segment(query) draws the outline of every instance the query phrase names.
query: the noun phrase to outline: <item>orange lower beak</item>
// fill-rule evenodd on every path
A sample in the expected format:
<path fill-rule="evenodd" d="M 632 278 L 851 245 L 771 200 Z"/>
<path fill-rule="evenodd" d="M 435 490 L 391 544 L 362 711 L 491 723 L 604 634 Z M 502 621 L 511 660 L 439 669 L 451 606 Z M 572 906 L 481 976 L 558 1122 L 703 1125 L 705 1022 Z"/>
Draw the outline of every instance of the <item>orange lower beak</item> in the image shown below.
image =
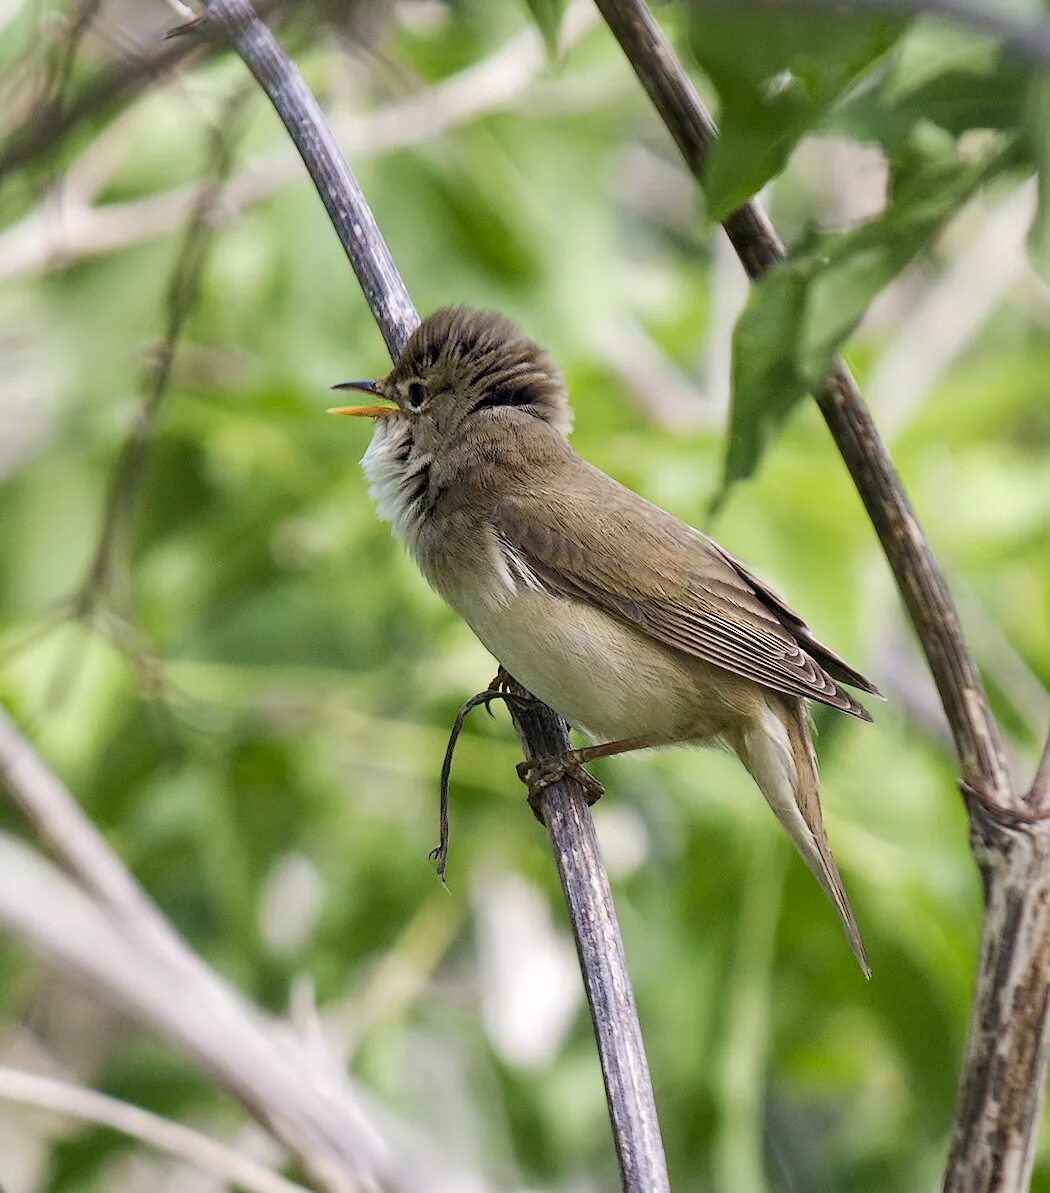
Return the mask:
<path fill-rule="evenodd" d="M 393 405 L 389 406 L 353 406 L 328 408 L 327 413 L 337 415 L 356 417 L 369 417 L 374 418 L 387 417 L 397 412 L 397 407 Z"/>
<path fill-rule="evenodd" d="M 355 417 L 368 417 L 375 418 L 386 417 L 397 412 L 397 405 L 383 406 L 373 405 L 369 406 L 353 406 L 329 408 L 327 412 L 331 414 Z M 352 389 L 378 396 L 383 396 L 375 381 L 353 381 L 338 384 L 331 388 L 339 390 Z"/>

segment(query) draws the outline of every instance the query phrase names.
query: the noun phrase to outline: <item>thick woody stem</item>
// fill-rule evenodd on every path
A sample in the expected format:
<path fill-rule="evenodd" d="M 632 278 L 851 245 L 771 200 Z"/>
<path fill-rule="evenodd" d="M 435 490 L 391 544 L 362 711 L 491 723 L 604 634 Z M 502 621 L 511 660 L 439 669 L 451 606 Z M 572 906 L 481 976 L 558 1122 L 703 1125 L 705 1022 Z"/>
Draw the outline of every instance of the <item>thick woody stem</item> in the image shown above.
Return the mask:
<path fill-rule="evenodd" d="M 1028 1189 L 1045 1094 L 1045 1075 L 1050 1055 L 1050 831 L 1050 820 L 1018 818 L 989 807 L 963 785 L 971 815 L 971 843 L 982 878 L 984 901 L 979 967 L 955 1120 L 942 1188 L 949 1193 L 980 1193 Z"/>
<path fill-rule="evenodd" d="M 1015 1193 L 1028 1187 L 1048 1060 L 1047 1025 L 1050 1020 L 1050 890 L 1047 825 L 1040 817 L 1050 800 L 1050 742 L 1029 795 L 1023 800 L 1011 783 L 1000 733 L 962 632 L 958 611 L 892 462 L 851 374 L 840 360 L 815 397 L 877 533 L 933 675 L 960 759 L 971 825 L 971 839 L 986 891 L 981 950 L 945 1189 L 951 1193 Z M 705 156 L 717 135 L 717 127 L 643 0 L 595 0 L 694 176 L 701 182 Z M 730 215 L 723 225 L 748 275 L 757 280 L 785 258 L 783 245 L 760 206 L 752 200 Z"/>
<path fill-rule="evenodd" d="M 548 788 L 542 795 L 542 809 L 571 919 L 594 1026 L 624 1190 L 628 1193 L 661 1193 L 669 1187 L 651 1084 L 619 929 L 584 790 L 577 781 L 568 778 Z M 368 204 L 339 147 L 323 113 L 298 72 L 266 26 L 256 16 L 249 0 L 208 0 L 205 20 L 194 25 L 220 27 L 272 102 L 303 159 L 356 274 L 392 358 L 396 360 L 419 318 Z M 525 708 L 516 701 L 509 706 L 527 757 L 540 758 L 562 753 L 570 747 L 566 724 L 556 713 L 539 703 Z"/>

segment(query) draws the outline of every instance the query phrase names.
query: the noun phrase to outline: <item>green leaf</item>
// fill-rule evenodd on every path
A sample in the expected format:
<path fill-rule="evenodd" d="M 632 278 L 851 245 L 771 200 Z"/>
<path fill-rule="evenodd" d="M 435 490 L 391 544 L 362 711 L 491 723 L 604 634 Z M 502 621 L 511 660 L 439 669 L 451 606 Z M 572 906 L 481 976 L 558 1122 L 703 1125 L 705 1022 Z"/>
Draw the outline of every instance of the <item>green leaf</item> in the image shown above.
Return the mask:
<path fill-rule="evenodd" d="M 1030 151 L 1037 167 L 1038 193 L 1037 209 L 1028 238 L 1028 248 L 1033 263 L 1046 282 L 1050 280 L 1050 77 L 1040 76 L 1032 80 L 1026 114 L 1026 125 L 1029 133 Z"/>
<path fill-rule="evenodd" d="M 721 501 L 731 484 L 752 475 L 768 442 L 800 400 L 823 381 L 840 346 L 855 329 L 873 298 L 929 241 L 984 181 L 1013 162 L 1012 147 L 994 149 L 979 160 L 962 157 L 936 137 L 923 140 L 926 159 L 899 175 L 893 201 L 882 215 L 844 234 L 810 235 L 788 260 L 755 287 L 734 333 L 732 376 L 733 398 Z"/>
<path fill-rule="evenodd" d="M 769 440 L 805 392 L 796 368 L 795 349 L 804 312 L 808 261 L 785 263 L 754 289 L 734 331 L 732 362 L 732 400 L 723 485 L 715 504 L 722 500 L 731 484 L 752 474 Z"/>
<path fill-rule="evenodd" d="M 899 19 L 830 12 L 781 11 L 771 6 L 738 11 L 702 6 L 694 14 L 690 27 L 690 43 L 698 61 L 718 91 L 721 102 L 721 132 L 706 167 L 704 186 L 709 214 L 719 220 L 750 197 L 783 168 L 794 146 L 844 91 L 897 40 L 906 24 Z"/>
<path fill-rule="evenodd" d="M 1003 54 L 997 60 L 968 69 L 953 67 L 903 92 L 898 78 L 892 76 L 877 87 L 858 90 L 829 112 L 822 125 L 823 130 L 843 134 L 859 141 L 880 144 L 892 163 L 903 152 L 908 152 L 916 125 L 920 123 L 933 124 L 956 137 L 969 129 L 1015 130 L 1021 122 L 1031 75 L 1009 55 Z"/>
<path fill-rule="evenodd" d="M 553 57 L 556 52 L 558 34 L 565 6 L 565 0 L 525 0 L 538 27 L 546 43 L 549 54 Z"/>

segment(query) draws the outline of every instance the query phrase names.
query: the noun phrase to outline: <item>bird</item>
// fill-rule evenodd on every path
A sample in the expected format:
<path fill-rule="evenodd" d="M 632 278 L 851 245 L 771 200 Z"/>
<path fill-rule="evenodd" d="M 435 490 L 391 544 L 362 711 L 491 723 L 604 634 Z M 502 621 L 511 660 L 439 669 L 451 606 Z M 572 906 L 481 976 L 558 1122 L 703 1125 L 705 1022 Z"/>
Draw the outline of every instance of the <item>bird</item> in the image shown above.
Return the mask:
<path fill-rule="evenodd" d="M 846 687 L 880 697 L 877 687 L 820 641 L 782 597 L 715 541 L 632 491 L 580 457 L 568 442 L 573 419 L 563 378 L 546 351 L 499 312 L 448 305 L 418 324 L 389 374 L 376 380 L 344 382 L 332 388 L 362 391 L 383 403 L 333 408 L 332 413 L 374 419 L 373 434 L 361 462 L 377 512 L 407 548 L 432 588 L 463 619 L 508 675 L 595 744 L 524 764 L 533 791 L 596 758 L 681 743 L 721 747 L 737 755 L 836 911 L 863 974 L 871 976 L 866 951 L 824 828 L 809 706 L 814 701 L 866 722 L 873 718 Z"/>

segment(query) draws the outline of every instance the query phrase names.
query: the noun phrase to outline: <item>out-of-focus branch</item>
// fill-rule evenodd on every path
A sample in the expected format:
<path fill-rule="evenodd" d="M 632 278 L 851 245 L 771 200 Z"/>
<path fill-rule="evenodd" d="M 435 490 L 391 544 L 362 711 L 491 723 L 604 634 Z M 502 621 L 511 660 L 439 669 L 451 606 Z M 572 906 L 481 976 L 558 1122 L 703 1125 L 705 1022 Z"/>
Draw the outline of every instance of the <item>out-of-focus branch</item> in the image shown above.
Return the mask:
<path fill-rule="evenodd" d="M 1050 1053 L 1050 821 L 1033 812 L 1011 783 L 1000 733 L 963 634 L 957 609 L 891 460 L 849 370 L 839 360 L 815 397 L 874 525 L 934 677 L 960 759 L 974 851 L 985 886 L 981 955 L 952 1143 L 944 1181 L 944 1190 L 1016 1193 L 1028 1187 Z M 701 181 L 704 159 L 717 134 L 714 123 L 644 0 L 595 0 L 696 178 Z M 723 225 L 750 277 L 759 278 L 785 259 L 782 244 L 760 206 L 753 200 L 730 215 Z"/>
<path fill-rule="evenodd" d="M 211 239 L 214 223 L 214 210 L 233 161 L 237 110 L 244 98 L 243 91 L 232 98 L 215 134 L 210 174 L 197 193 L 168 284 L 166 324 L 163 339 L 156 345 L 145 380 L 143 401 L 121 451 L 111 481 L 98 541 L 85 583 L 77 599 L 79 616 L 89 613 L 93 604 L 104 596 L 112 575 L 118 538 L 127 533 L 157 420 L 169 389 L 177 344 L 193 307 Z"/>
<path fill-rule="evenodd" d="M 65 788 L 29 746 L 12 722 L 0 711 L 0 787 L 10 793 L 72 878 L 72 882 L 14 839 L 0 836 L 0 923 L 54 963 L 92 986 L 107 999 L 188 1052 L 280 1140 L 326 1193 L 404 1193 L 438 1185 L 411 1166 L 406 1156 L 385 1145 L 360 1107 L 341 1071 L 307 1054 L 293 1035 L 236 993 L 189 948 L 131 876 Z"/>
<path fill-rule="evenodd" d="M 42 106 L 0 146 L 0 186 L 8 174 L 56 151 L 73 131 L 114 108 L 121 100 L 136 93 L 183 62 L 200 55 L 201 47 L 186 43 L 167 43 L 153 54 L 108 65 L 91 78 L 72 99 L 60 96 Z"/>
<path fill-rule="evenodd" d="M 176 1122 L 122 1101 L 72 1083 L 16 1069 L 0 1067 L 0 1100 L 47 1110 L 95 1124 L 109 1127 L 141 1142 L 192 1164 L 222 1181 L 255 1193 L 309 1193 L 304 1187 L 288 1180 L 235 1149 Z"/>
<path fill-rule="evenodd" d="M 37 273 L 167 235 L 184 225 L 199 198 L 199 184 L 185 184 L 142 198 L 95 206 L 67 178 L 43 198 L 32 211 L 0 234 L 0 280 Z M 366 115 L 344 114 L 333 121 L 334 132 L 350 154 L 359 159 L 415 145 L 465 123 L 517 103 L 530 94 L 547 60 L 539 33 L 530 28 L 512 38 L 488 58 L 403 101 Z M 291 145 L 284 143 L 279 147 L 255 155 L 224 188 L 220 217 L 226 220 L 301 180 L 301 162 Z M 563 27 L 564 44 L 571 44 L 595 23 L 590 4 L 577 4 L 568 10 Z"/>
<path fill-rule="evenodd" d="M 660 1193 L 669 1187 L 652 1088 L 615 911 L 599 853 L 584 789 L 576 779 L 566 779 L 547 788 L 539 799 L 566 897 L 592 1015 L 624 1190 L 628 1193 Z M 396 360 L 419 319 L 371 211 L 316 100 L 269 30 L 257 19 L 249 0 L 208 0 L 205 19 L 194 27 L 221 28 L 266 92 L 302 156 L 362 288 L 392 358 Z M 540 758 L 557 754 L 570 747 L 565 723 L 556 713 L 542 705 L 513 701 L 512 714 L 527 757 Z"/>

